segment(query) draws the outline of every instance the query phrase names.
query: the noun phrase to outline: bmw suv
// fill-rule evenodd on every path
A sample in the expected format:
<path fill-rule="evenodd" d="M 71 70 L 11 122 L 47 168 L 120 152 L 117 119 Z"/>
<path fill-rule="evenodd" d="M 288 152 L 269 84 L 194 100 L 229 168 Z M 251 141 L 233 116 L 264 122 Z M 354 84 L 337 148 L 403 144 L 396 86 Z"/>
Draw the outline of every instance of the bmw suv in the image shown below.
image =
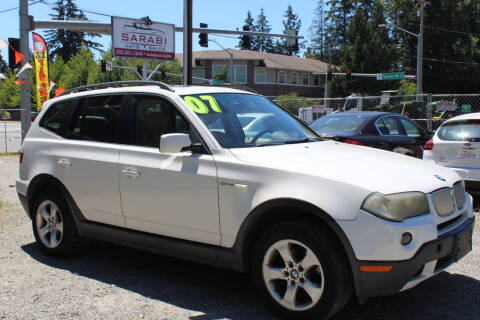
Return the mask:
<path fill-rule="evenodd" d="M 446 168 L 402 155 L 322 139 L 298 119 L 269 100 L 257 94 L 231 88 L 198 86 L 173 87 L 157 82 L 119 82 L 77 88 L 47 102 L 26 136 L 21 149 L 19 177 L 16 186 L 21 203 L 32 222 L 33 232 L 39 247 L 46 255 L 63 256 L 73 254 L 83 238 L 93 238 L 243 272 L 249 272 L 259 293 L 274 310 L 286 317 L 327 318 L 339 311 L 352 296 L 362 302 L 370 297 L 386 295 L 409 289 L 442 271 L 471 251 L 474 220 L 471 197 L 465 193 L 464 182 L 458 174 Z"/>

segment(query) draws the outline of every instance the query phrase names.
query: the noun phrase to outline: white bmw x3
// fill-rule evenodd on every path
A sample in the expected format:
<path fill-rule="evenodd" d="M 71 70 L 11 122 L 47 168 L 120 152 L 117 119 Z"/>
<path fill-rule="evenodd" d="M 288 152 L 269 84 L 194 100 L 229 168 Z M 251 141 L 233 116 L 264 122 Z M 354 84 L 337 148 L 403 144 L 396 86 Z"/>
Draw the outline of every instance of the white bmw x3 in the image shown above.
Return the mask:
<path fill-rule="evenodd" d="M 410 288 L 445 269 L 471 251 L 474 220 L 471 198 L 465 191 L 463 179 L 452 170 L 416 159 L 380 150 L 323 140 L 299 120 L 266 98 L 246 91 L 220 87 L 173 87 L 157 82 L 129 82 L 104 84 L 70 90 L 60 97 L 47 102 L 23 142 L 20 160 L 20 175 L 16 185 L 20 200 L 32 222 L 34 235 L 40 248 L 47 254 L 58 256 L 72 254 L 83 236 L 99 239 L 230 269 L 251 273 L 254 285 L 272 308 L 284 316 L 306 318 L 327 318 L 339 311 L 352 296 L 364 301 L 369 297 L 393 294 Z"/>

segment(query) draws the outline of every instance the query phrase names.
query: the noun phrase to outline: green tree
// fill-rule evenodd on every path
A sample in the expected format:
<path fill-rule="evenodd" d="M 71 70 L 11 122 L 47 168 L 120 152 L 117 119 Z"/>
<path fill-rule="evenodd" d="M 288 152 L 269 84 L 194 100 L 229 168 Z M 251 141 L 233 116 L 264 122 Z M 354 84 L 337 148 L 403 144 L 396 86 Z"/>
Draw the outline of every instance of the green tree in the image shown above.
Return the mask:
<path fill-rule="evenodd" d="M 323 0 L 319 0 L 315 8 L 314 15 L 311 25 L 309 29 L 309 35 L 310 41 L 307 47 L 306 51 L 305 56 L 311 58 L 317 58 L 321 60 L 328 60 L 328 45 L 326 42 L 325 19 L 325 8 Z"/>
<path fill-rule="evenodd" d="M 6 79 L 2 80 L 0 94 L 0 108 L 4 108 L 8 109 L 13 108 L 19 108 L 20 104 L 20 85 L 18 85 L 14 82 L 16 81 L 14 73 L 7 72 L 5 75 Z"/>
<path fill-rule="evenodd" d="M 271 37 L 267 36 L 259 36 L 254 39 L 252 46 L 252 50 L 263 52 L 274 52 L 273 41 Z M 260 13 L 257 17 L 255 24 L 255 30 L 258 32 L 268 33 L 271 31 L 271 27 L 262 7 Z"/>
<path fill-rule="evenodd" d="M 46 39 L 50 52 L 50 58 L 52 61 L 55 56 L 60 56 L 64 61 L 68 61 L 72 57 L 80 51 L 82 46 L 93 49 L 100 49 L 101 45 L 91 39 L 99 36 L 98 34 L 81 32 L 75 32 L 62 29 L 50 30 L 46 32 Z M 49 15 L 56 20 L 88 20 L 85 14 L 77 6 L 73 0 L 57 0 L 53 9 L 56 13 Z"/>
<path fill-rule="evenodd" d="M 95 62 L 92 52 L 86 48 L 82 47 L 79 52 L 64 65 L 63 71 L 60 77 L 59 81 L 59 85 L 67 89 L 89 84 L 94 84 L 100 82 L 98 70 L 100 68 Z"/>
<path fill-rule="evenodd" d="M 214 79 L 217 80 L 222 80 L 226 82 L 230 81 L 229 80 L 229 68 L 230 67 L 226 66 L 222 69 L 222 71 L 214 75 Z"/>
<path fill-rule="evenodd" d="M 239 39 L 240 39 L 237 48 L 248 50 L 252 50 L 252 46 L 254 41 L 254 37 L 250 36 L 240 36 Z M 254 20 L 251 14 L 251 13 L 250 9 L 247 13 L 247 17 L 244 21 L 244 26 L 246 26 L 250 29 L 248 30 L 253 32 L 256 31 L 256 26 L 255 28 Z"/>
<path fill-rule="evenodd" d="M 284 15 L 285 20 L 282 21 L 284 28 L 283 34 L 287 34 L 287 30 L 291 30 L 299 32 L 302 24 L 301 20 L 298 15 L 294 13 L 291 5 L 289 5 Z M 300 50 L 300 45 L 289 45 L 287 39 L 281 39 L 281 53 L 287 55 L 293 56 L 297 56 Z"/>

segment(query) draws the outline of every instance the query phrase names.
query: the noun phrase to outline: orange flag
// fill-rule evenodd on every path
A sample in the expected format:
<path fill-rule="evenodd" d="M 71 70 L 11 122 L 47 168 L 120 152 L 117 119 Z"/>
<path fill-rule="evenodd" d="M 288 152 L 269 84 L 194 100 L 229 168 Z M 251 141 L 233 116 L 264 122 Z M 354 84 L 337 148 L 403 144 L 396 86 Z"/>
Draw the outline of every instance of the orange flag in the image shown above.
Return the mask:
<path fill-rule="evenodd" d="M 17 51 L 15 51 L 15 64 L 17 64 L 24 59 L 24 55 Z"/>
<path fill-rule="evenodd" d="M 25 84 L 25 81 L 20 80 L 16 80 L 15 83 L 16 84 L 18 85 Z"/>
<path fill-rule="evenodd" d="M 62 93 L 66 91 L 66 89 L 62 87 L 59 87 L 59 89 L 56 89 L 55 92 L 55 97 L 57 97 L 61 95 Z"/>

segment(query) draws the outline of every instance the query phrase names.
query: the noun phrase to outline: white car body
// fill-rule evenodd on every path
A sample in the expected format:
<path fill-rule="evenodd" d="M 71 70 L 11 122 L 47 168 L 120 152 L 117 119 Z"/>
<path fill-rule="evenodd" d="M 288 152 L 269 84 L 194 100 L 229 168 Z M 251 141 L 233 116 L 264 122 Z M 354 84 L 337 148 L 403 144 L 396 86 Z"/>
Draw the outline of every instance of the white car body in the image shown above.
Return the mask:
<path fill-rule="evenodd" d="M 249 220 L 264 204 L 287 200 L 304 204 L 323 212 L 327 220 L 336 225 L 336 232 L 345 234 L 344 246 L 351 247 L 352 273 L 357 277 L 359 261 L 404 261 L 415 258 L 420 249 L 433 241 L 439 241 L 469 221 L 473 221 L 471 198 L 466 197 L 466 204 L 455 204 L 455 210 L 443 218 L 437 214 L 432 196 L 438 190 L 449 190 L 462 179 L 456 172 L 444 167 L 394 153 L 329 141 L 250 148 L 223 148 L 196 114 L 190 109 L 181 96 L 190 94 L 227 93 L 247 93 L 236 89 L 203 87 L 175 87 L 175 93 L 152 86 L 140 86 L 125 88 L 112 88 L 65 95 L 47 102 L 28 133 L 22 145 L 23 158 L 16 187 L 27 213 L 31 210 L 29 203 L 29 188 L 33 180 L 42 175 L 49 175 L 62 183 L 88 222 L 157 235 L 234 251 L 239 247 Z M 196 129 L 211 153 L 193 156 L 189 151 L 162 154 L 159 149 L 129 145 L 72 140 L 61 137 L 40 126 L 39 122 L 51 105 L 74 98 L 115 93 L 142 93 L 162 96 L 173 102 Z M 371 193 L 392 194 L 413 191 L 421 192 L 427 195 L 430 212 L 401 222 L 386 221 L 361 209 L 363 202 Z M 422 264 L 419 272 L 391 290 L 392 292 L 407 289 L 444 269 L 435 267 L 437 259 Z M 365 288 L 369 281 L 355 278 L 359 298 L 390 293 L 389 288 L 379 292 Z M 233 259 L 235 266 L 222 261 L 216 264 L 243 271 L 245 261 Z M 406 246 L 399 243 L 405 232 L 410 232 L 414 239 Z M 186 259 L 203 260 L 185 255 Z M 94 235 L 90 229 L 85 235 Z"/>
<path fill-rule="evenodd" d="M 466 121 L 478 121 L 479 132 L 480 130 L 480 113 L 470 113 L 451 118 L 442 123 L 435 133 L 431 141 L 433 142 L 433 149 L 424 151 L 423 155 L 423 159 L 449 168 L 457 172 L 467 183 L 467 190 L 478 196 L 480 189 L 476 186 L 480 185 L 480 141 L 443 140 L 439 136 L 439 130 L 451 124 Z M 468 190 L 470 185 L 472 185 L 472 190 Z"/>

